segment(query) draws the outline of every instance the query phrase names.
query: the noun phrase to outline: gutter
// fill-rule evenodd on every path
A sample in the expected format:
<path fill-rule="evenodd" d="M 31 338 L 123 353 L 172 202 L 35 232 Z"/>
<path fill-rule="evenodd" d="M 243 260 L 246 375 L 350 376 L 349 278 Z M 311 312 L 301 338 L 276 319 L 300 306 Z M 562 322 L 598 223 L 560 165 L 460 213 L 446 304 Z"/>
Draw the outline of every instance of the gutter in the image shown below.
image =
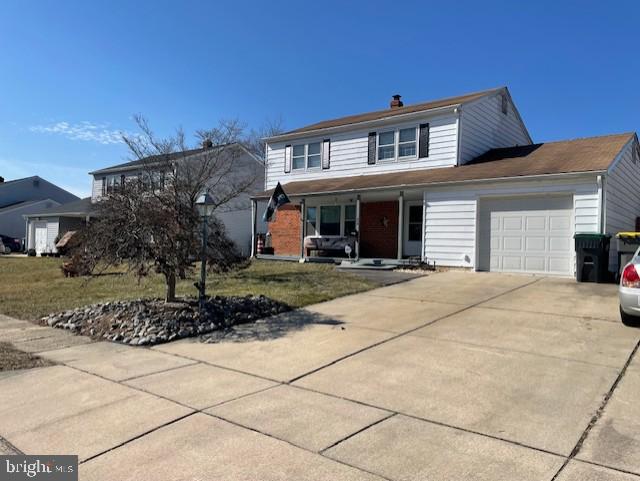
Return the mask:
<path fill-rule="evenodd" d="M 601 175 L 606 173 L 606 169 L 596 171 L 588 171 L 545 174 L 504 177 L 480 179 L 474 179 L 455 181 L 431 182 L 415 184 L 400 184 L 357 189 L 359 188 L 334 191 L 311 192 L 296 194 L 289 194 L 290 197 L 300 197 L 358 193 L 374 191 L 373 192 L 385 190 L 402 189 L 421 188 L 430 186 L 465 185 L 476 183 L 500 182 L 524 180 L 539 180 L 552 179 L 560 177 L 575 177 L 589 175 Z M 260 196 L 251 196 L 250 198 L 255 200 L 268 199 L 270 195 L 264 195 Z M 286 190 L 286 184 L 282 187 Z"/>

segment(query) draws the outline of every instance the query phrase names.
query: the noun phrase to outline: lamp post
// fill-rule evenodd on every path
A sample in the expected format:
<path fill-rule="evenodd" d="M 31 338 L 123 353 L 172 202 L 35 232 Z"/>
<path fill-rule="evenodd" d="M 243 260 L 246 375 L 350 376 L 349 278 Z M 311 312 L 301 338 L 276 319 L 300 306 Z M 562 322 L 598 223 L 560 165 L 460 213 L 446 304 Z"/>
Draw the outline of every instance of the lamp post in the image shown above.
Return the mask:
<path fill-rule="evenodd" d="M 215 202 L 208 191 L 203 191 L 197 198 L 195 204 L 202 221 L 202 235 L 201 258 L 201 266 L 200 281 L 198 286 L 199 290 L 199 310 L 202 315 L 204 309 L 206 286 L 206 264 L 207 246 L 208 224 L 208 219 L 212 214 L 215 206 Z"/>

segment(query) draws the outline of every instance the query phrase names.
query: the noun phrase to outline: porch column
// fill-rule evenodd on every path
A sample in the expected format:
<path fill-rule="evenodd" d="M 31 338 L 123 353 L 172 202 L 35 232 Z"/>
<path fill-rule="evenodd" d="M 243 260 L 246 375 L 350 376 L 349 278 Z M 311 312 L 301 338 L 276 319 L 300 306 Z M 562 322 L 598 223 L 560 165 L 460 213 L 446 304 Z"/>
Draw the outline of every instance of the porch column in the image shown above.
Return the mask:
<path fill-rule="evenodd" d="M 398 201 L 398 233 L 397 240 L 398 238 L 397 255 L 398 260 L 402 259 L 403 245 L 404 218 L 404 192 L 400 190 Z"/>
<path fill-rule="evenodd" d="M 305 258 L 304 240 L 305 236 L 306 216 L 305 199 L 303 198 L 300 202 L 300 207 L 301 211 L 300 216 L 301 220 L 300 239 L 300 245 L 301 259 L 304 260 Z"/>
<path fill-rule="evenodd" d="M 251 250 L 250 248 L 251 254 L 251 258 L 255 258 L 256 252 L 256 231 L 257 209 L 257 202 L 255 199 L 251 199 Z"/>
<path fill-rule="evenodd" d="M 25 223 L 25 237 L 24 248 L 26 252 L 29 248 L 29 236 L 30 238 L 29 231 L 29 226 L 30 228 L 29 222 L 29 218 L 26 218 Z"/>
<path fill-rule="evenodd" d="M 356 234 L 355 253 L 355 257 L 356 261 L 359 260 L 360 254 L 360 220 L 361 200 L 361 196 L 358 194 L 356 197 L 356 214 L 355 222 Z"/>

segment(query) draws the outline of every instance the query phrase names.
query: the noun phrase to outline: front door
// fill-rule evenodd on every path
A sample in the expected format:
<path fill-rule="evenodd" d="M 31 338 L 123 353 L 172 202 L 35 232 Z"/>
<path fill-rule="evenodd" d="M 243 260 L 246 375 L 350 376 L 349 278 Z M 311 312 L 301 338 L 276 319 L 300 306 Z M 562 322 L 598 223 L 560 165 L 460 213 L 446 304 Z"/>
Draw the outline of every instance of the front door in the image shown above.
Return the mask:
<path fill-rule="evenodd" d="M 422 201 L 409 201 L 405 203 L 404 218 L 403 249 L 403 256 L 408 257 L 421 256 L 423 233 L 423 205 Z"/>

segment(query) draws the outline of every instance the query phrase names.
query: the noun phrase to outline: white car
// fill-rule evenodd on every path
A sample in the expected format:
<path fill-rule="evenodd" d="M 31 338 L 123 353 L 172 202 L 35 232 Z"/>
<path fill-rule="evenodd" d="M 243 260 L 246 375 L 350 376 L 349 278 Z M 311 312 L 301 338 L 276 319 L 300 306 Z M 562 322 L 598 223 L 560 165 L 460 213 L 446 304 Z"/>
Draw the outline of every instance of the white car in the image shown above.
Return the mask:
<path fill-rule="evenodd" d="M 631 325 L 640 326 L 640 248 L 637 249 L 631 261 L 625 265 L 620 278 L 619 290 L 620 312 L 622 322 L 626 325 Z"/>

